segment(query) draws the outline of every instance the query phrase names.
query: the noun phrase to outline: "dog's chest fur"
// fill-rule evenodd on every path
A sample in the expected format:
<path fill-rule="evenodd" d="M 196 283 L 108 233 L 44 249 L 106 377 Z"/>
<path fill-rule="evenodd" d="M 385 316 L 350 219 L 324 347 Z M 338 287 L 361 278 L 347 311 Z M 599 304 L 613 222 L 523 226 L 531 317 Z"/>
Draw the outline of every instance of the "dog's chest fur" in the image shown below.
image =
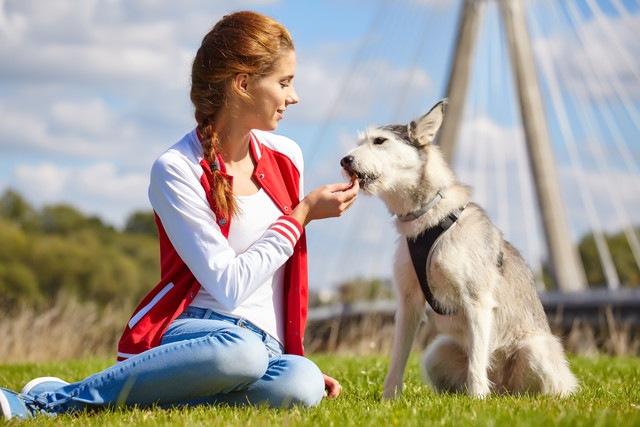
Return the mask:
<path fill-rule="evenodd" d="M 428 273 L 430 289 L 437 301 L 447 308 L 461 307 L 461 293 L 464 291 L 460 289 L 461 278 L 450 276 L 447 272 L 450 268 L 445 261 L 446 249 L 439 246 L 434 249 Z M 416 295 L 420 295 L 417 304 L 425 305 L 421 287 L 412 262 L 406 239 L 399 239 L 394 266 L 394 278 L 400 298 L 407 301 L 412 299 L 416 301 Z M 438 330 L 447 331 L 455 335 L 463 335 L 464 325 L 464 312 L 457 310 L 458 314 L 441 316 L 433 313 Z M 428 310 L 430 314 L 433 310 Z"/>
<path fill-rule="evenodd" d="M 467 341 L 465 307 L 473 301 L 479 301 L 490 306 L 495 306 L 494 294 L 495 286 L 503 281 L 497 262 L 502 244 L 502 236 L 490 223 L 483 211 L 476 205 L 472 203 L 463 212 L 456 224 L 444 233 L 433 248 L 427 267 L 430 290 L 442 307 L 458 313 L 453 315 L 438 315 L 429 310 L 438 331 L 447 333 L 457 338 L 462 343 Z M 408 247 L 404 239 L 400 239 L 397 253 L 398 257 L 395 272 L 395 282 L 400 287 L 410 284 L 412 289 L 398 290 L 415 296 L 417 292 L 422 293 L 415 270 L 411 262 Z M 466 199 L 467 191 L 465 186 L 457 189 L 455 185 L 450 193 L 430 215 L 441 216 L 439 210 L 448 211 L 450 206 L 456 206 Z M 415 221 L 411 224 L 396 222 L 398 230 L 401 234 L 418 235 L 426 226 L 418 226 L 420 221 Z M 425 218 L 421 221 L 425 224 L 433 222 Z"/>

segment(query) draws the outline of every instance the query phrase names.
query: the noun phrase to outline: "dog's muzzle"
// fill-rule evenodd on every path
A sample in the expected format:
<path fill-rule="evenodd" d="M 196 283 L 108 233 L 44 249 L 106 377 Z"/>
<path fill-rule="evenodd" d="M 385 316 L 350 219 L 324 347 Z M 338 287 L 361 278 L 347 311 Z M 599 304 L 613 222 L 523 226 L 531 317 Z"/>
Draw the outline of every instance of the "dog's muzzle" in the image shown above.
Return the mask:
<path fill-rule="evenodd" d="M 367 185 L 378 178 L 363 172 L 357 171 L 354 167 L 354 156 L 348 155 L 341 159 L 340 163 L 342 167 L 347 173 L 350 176 L 357 175 L 360 185 L 363 190 L 366 190 Z"/>

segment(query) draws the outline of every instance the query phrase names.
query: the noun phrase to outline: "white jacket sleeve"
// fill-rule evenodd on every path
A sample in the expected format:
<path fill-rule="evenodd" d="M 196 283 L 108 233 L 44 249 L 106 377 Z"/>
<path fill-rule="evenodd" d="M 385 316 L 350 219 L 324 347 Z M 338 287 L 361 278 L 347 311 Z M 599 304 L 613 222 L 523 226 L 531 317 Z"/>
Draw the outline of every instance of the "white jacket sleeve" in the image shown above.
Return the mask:
<path fill-rule="evenodd" d="M 236 254 L 222 233 L 209 206 L 204 189 L 200 183 L 201 167 L 177 156 L 165 153 L 152 166 L 149 193 L 150 201 L 176 251 L 206 291 L 230 311 L 241 303 L 282 266 L 293 253 L 293 249 L 302 233 L 302 226 L 291 217 L 282 216 L 253 244 L 244 253 Z"/>

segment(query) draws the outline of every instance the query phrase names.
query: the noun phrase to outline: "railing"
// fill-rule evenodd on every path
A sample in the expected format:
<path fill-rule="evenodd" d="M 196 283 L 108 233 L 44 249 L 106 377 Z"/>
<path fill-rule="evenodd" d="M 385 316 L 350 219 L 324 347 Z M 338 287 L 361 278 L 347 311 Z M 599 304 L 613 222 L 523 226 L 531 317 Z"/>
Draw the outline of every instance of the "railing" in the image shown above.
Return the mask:
<path fill-rule="evenodd" d="M 611 342 L 625 341 L 625 350 L 620 354 L 635 354 L 640 338 L 640 289 L 631 289 L 623 288 L 616 291 L 610 291 L 606 289 L 595 289 L 585 292 L 563 293 L 556 292 L 542 293 L 540 297 L 551 326 L 554 332 L 564 337 L 570 351 L 581 352 L 584 343 L 576 343 L 586 337 L 591 341 L 589 351 L 603 351 L 603 347 L 612 346 Z M 393 321 L 396 309 L 396 301 L 358 302 L 347 304 L 337 304 L 312 308 L 309 313 L 306 341 L 308 351 L 326 351 L 330 352 L 346 348 L 352 351 L 369 350 L 387 352 L 392 341 Z M 433 337 L 434 332 L 426 323 L 418 333 L 417 346 L 423 345 Z"/>

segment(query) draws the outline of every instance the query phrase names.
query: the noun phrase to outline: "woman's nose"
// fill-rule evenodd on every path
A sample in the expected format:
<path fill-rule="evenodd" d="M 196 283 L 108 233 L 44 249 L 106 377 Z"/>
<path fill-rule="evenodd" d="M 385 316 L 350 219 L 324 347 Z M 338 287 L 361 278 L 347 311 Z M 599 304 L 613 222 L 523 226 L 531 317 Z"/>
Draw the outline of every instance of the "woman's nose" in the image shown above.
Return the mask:
<path fill-rule="evenodd" d="M 291 89 L 289 96 L 287 98 L 287 104 L 295 104 L 299 102 L 299 99 L 297 94 L 295 90 L 292 86 Z"/>

